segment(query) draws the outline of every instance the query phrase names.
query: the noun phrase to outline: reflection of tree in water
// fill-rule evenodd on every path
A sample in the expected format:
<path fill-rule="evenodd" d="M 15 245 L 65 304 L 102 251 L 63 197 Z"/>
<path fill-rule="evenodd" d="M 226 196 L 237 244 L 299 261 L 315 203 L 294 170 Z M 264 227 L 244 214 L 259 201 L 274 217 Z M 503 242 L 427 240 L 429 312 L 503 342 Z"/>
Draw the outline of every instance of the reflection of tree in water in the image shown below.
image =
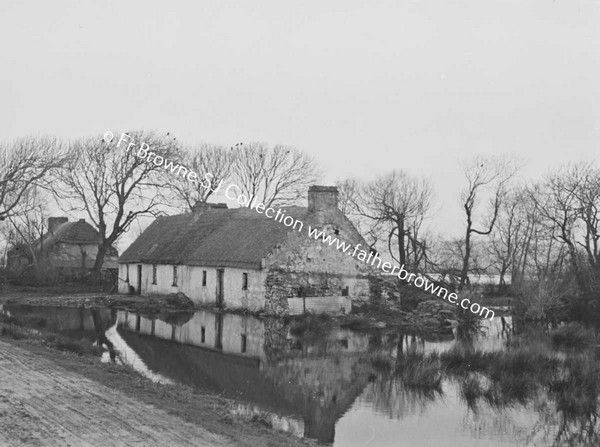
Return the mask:
<path fill-rule="evenodd" d="M 371 363 L 380 373 L 379 380 L 375 380 L 375 375 L 360 398 L 364 401 L 370 403 L 376 411 L 386 414 L 391 418 L 400 419 L 417 411 L 422 411 L 431 403 L 435 401 L 443 395 L 442 386 L 442 372 L 437 354 L 427 355 L 423 352 L 424 346 L 423 340 L 413 335 L 398 333 L 383 337 L 379 335 L 370 339 L 369 346 L 373 353 L 371 357 Z"/>
<path fill-rule="evenodd" d="M 598 419 L 598 397 L 600 393 L 600 365 L 594 353 L 588 350 L 577 352 L 570 350 L 559 351 L 551 346 L 550 337 L 538 334 L 530 339 L 522 337 L 504 351 L 491 352 L 469 349 L 455 349 L 440 356 L 445 375 L 458 383 L 460 388 L 460 395 L 474 414 L 485 411 L 485 406 L 500 410 L 508 408 L 523 408 L 538 414 L 539 419 L 527 437 L 531 441 L 540 437 L 553 445 L 600 445 Z"/>

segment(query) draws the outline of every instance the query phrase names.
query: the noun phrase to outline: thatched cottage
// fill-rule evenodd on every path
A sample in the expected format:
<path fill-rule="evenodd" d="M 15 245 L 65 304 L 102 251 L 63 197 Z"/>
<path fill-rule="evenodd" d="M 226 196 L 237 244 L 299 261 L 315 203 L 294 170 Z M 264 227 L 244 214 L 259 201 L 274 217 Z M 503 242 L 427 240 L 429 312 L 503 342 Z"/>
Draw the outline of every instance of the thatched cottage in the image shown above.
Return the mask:
<path fill-rule="evenodd" d="M 38 274 L 42 274 L 46 280 L 52 278 L 70 280 L 83 278 L 90 274 L 94 266 L 101 238 L 97 230 L 83 219 L 73 222 L 69 222 L 67 217 L 49 217 L 48 222 L 48 230 L 45 234 L 30 245 L 22 244 L 15 247 L 7 253 L 7 269 L 13 276 L 31 278 Z M 118 253 L 114 247 L 110 247 L 105 256 L 102 268 L 105 272 L 119 267 L 117 263 Z M 35 263 L 38 267 L 36 272 Z"/>
<path fill-rule="evenodd" d="M 214 304 L 224 307 L 266 311 L 273 314 L 300 313 L 305 310 L 320 311 L 349 311 L 352 300 L 364 300 L 370 297 L 370 276 L 373 272 L 368 265 L 308 235 L 308 228 L 317 228 L 348 243 L 368 246 L 354 226 L 338 208 L 338 192 L 336 187 L 311 186 L 308 193 L 308 207 L 281 207 L 282 212 L 303 224 L 302 231 L 265 216 L 254 209 L 242 208 L 228 209 L 225 204 L 201 204 L 191 213 L 157 218 L 119 258 L 119 289 L 120 293 L 167 294 L 182 292 L 198 304 Z"/>

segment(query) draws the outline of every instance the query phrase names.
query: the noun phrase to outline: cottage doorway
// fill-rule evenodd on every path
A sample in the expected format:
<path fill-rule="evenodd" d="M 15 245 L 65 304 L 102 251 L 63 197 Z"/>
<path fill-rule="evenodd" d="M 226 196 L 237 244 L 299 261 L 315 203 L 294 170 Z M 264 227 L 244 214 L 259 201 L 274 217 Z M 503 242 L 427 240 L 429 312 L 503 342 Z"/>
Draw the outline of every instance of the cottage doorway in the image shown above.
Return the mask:
<path fill-rule="evenodd" d="M 217 269 L 217 274 L 216 297 L 216 304 L 219 308 L 223 306 L 224 298 L 224 269 Z"/>
<path fill-rule="evenodd" d="M 137 268 L 137 289 L 136 291 L 139 296 L 141 294 L 142 280 L 142 265 L 138 265 Z"/>

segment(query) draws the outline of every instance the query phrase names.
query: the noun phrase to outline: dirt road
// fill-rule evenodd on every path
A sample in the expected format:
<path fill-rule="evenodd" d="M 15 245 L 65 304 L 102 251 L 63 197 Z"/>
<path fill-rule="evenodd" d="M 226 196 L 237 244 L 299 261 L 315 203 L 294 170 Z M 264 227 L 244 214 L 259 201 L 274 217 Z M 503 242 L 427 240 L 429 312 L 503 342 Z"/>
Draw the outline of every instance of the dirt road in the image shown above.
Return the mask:
<path fill-rule="evenodd" d="M 152 406 L 125 396 L 121 393 L 58 366 L 51 361 L 13 345 L 0 341 L 0 446 L 209 446 L 233 445 L 226 439 L 180 419 Z"/>

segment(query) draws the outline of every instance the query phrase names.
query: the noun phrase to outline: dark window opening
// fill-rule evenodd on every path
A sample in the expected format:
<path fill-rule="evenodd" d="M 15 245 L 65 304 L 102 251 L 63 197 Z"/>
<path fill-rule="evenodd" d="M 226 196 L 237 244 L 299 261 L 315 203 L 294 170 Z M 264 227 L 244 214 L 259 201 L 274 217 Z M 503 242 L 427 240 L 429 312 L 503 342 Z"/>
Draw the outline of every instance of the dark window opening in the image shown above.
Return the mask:
<path fill-rule="evenodd" d="M 157 265 L 152 265 L 152 284 L 157 284 Z"/>
<path fill-rule="evenodd" d="M 126 264 L 126 283 L 129 283 L 129 264 Z"/>
<path fill-rule="evenodd" d="M 242 284 L 242 290 L 248 290 L 248 273 L 243 273 Z"/>
<path fill-rule="evenodd" d="M 337 235 L 339 235 L 340 231 L 339 233 L 339 229 L 335 228 L 334 230 L 334 234 Z"/>
<path fill-rule="evenodd" d="M 338 341 L 341 347 L 348 349 L 348 340 L 349 339 L 345 338 Z"/>
<path fill-rule="evenodd" d="M 344 288 L 342 290 L 342 296 L 349 296 L 349 286 L 348 286 Z"/>
<path fill-rule="evenodd" d="M 201 328 L 201 343 L 205 343 L 205 328 L 203 325 Z"/>
<path fill-rule="evenodd" d="M 241 334 L 241 352 L 244 353 L 246 352 L 247 346 L 247 337 L 244 333 L 242 336 Z"/>
<path fill-rule="evenodd" d="M 202 274 L 202 286 L 206 286 L 207 284 L 207 271 L 203 271 Z"/>
<path fill-rule="evenodd" d="M 173 268 L 173 281 L 172 286 L 177 286 L 178 284 L 178 270 L 176 265 L 174 265 Z"/>

